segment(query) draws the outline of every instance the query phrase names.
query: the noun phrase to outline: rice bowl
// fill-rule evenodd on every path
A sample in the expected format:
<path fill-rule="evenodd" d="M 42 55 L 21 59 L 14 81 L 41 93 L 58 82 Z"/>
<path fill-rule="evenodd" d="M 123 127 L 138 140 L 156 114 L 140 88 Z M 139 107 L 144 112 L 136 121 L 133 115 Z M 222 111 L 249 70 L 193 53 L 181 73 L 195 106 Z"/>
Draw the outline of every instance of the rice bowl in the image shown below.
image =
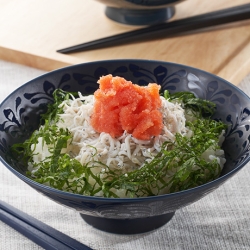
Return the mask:
<path fill-rule="evenodd" d="M 58 203 L 77 210 L 88 223 L 99 229 L 115 233 L 137 233 L 149 231 L 157 228 L 169 221 L 177 210 L 200 199 L 217 188 L 244 167 L 249 160 L 249 129 L 250 123 L 249 98 L 236 87 L 222 79 L 206 72 L 186 66 L 177 64 L 157 61 L 137 60 L 112 60 L 86 63 L 65 68 L 50 72 L 26 83 L 7 97 L 2 103 L 0 107 L 0 147 L 1 161 L 10 171 L 33 188 Z M 53 91 L 58 88 L 72 92 L 80 92 L 84 95 L 92 95 L 98 87 L 96 83 L 100 76 L 110 73 L 121 76 L 139 85 L 144 85 L 150 82 L 156 82 L 161 85 L 162 89 L 173 93 L 183 91 L 190 91 L 200 98 L 212 101 L 218 106 L 213 119 L 223 121 L 228 127 L 222 147 L 225 153 L 226 162 L 219 178 L 203 185 L 183 191 L 149 197 L 131 198 L 109 198 L 81 195 L 59 190 L 36 182 L 27 177 L 27 166 L 21 164 L 8 157 L 9 147 L 14 144 L 23 142 L 30 137 L 34 130 L 38 128 L 40 115 L 46 111 L 47 104 L 53 101 Z"/>

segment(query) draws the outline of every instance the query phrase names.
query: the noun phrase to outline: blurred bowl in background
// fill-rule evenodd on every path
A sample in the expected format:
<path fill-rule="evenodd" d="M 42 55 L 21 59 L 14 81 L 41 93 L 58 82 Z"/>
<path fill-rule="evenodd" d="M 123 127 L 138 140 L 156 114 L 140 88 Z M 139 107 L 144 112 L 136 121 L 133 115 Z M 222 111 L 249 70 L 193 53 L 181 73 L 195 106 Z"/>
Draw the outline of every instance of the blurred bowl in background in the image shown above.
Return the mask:
<path fill-rule="evenodd" d="M 248 96 L 232 84 L 214 75 L 195 68 L 167 62 L 147 60 L 128 60 L 114 60 L 90 62 L 63 68 L 45 74 L 28 82 L 10 94 L 0 105 L 0 159 L 7 168 L 20 179 L 45 196 L 60 204 L 78 211 L 84 220 L 94 227 L 108 232 L 129 234 L 146 232 L 158 228 L 168 222 L 174 216 L 175 211 L 200 199 L 217 188 L 239 171 L 250 159 L 250 100 Z M 226 136 L 223 146 L 227 160 L 220 177 L 215 180 L 200 186 L 180 192 L 156 196 L 136 198 L 107 198 L 86 196 L 66 192 L 35 182 L 26 176 L 27 167 L 7 156 L 11 145 L 24 142 L 39 125 L 40 114 L 45 112 L 48 103 L 53 101 L 52 93 L 58 88 L 69 91 L 79 91 L 84 95 L 93 94 L 98 87 L 97 81 L 99 77 L 108 74 L 122 77 L 140 85 L 147 85 L 150 81 L 161 85 L 162 91 L 167 90 L 171 92 L 187 91 L 192 92 L 200 98 L 210 100 L 218 106 L 214 118 L 222 121 L 228 125 Z"/>
<path fill-rule="evenodd" d="M 107 17 L 117 22 L 125 24 L 134 25 L 151 25 L 159 23 L 164 22 L 169 19 L 174 15 L 175 11 L 175 5 L 185 0 L 96 0 L 106 5 L 105 13 Z"/>

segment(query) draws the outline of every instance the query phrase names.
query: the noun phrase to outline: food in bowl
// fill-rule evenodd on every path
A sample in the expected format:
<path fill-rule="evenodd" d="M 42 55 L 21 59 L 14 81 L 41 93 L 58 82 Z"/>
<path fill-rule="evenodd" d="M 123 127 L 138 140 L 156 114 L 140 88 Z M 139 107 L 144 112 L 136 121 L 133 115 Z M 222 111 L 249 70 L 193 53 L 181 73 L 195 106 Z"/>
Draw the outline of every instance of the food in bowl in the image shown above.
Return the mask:
<path fill-rule="evenodd" d="M 140 86 L 117 76 L 113 78 L 110 74 L 99 78 L 99 89 L 92 95 L 83 96 L 80 92 L 72 93 L 58 89 L 53 92 L 54 103 L 49 105 L 46 113 L 42 115 L 41 125 L 25 143 L 13 144 L 12 151 L 17 160 L 28 166 L 28 176 L 38 182 L 67 192 L 92 196 L 115 198 L 152 196 L 180 191 L 198 186 L 218 178 L 223 168 L 225 161 L 224 151 L 221 146 L 224 139 L 226 126 L 223 122 L 211 119 L 217 106 L 212 102 L 198 98 L 191 92 L 178 92 L 171 94 L 167 90 L 160 92 L 161 86 L 155 83 L 151 83 L 146 86 Z"/>
<path fill-rule="evenodd" d="M 78 211 L 83 219 L 95 228 L 113 233 L 128 234 L 141 233 L 156 229 L 164 225 L 173 218 L 175 211 L 195 202 L 212 192 L 223 184 L 240 171 L 250 161 L 250 149 L 249 145 L 250 131 L 250 100 L 248 96 L 232 84 L 219 77 L 199 69 L 169 62 L 149 60 L 121 59 L 89 62 L 71 66 L 49 72 L 34 79 L 24 84 L 10 94 L 0 105 L 0 161 L 18 178 L 40 193 L 52 200 L 64 206 Z M 188 92 L 203 100 L 207 100 L 216 105 L 215 113 L 211 118 L 217 121 L 221 121 L 227 125 L 224 141 L 222 147 L 225 153 L 226 161 L 219 177 L 202 185 L 177 192 L 166 194 L 143 197 L 123 198 L 101 197 L 77 194 L 60 190 L 33 180 L 27 176 L 27 165 L 13 159 L 9 154 L 11 146 L 17 143 L 21 143 L 30 138 L 34 130 L 38 129 L 41 115 L 45 113 L 49 104 L 54 101 L 53 93 L 57 88 L 69 92 L 80 92 L 84 95 L 92 95 L 99 87 L 97 82 L 100 77 L 108 74 L 115 76 L 120 76 L 141 86 L 145 86 L 150 82 L 155 82 L 161 86 L 161 92 L 169 91 L 171 95 L 180 92 Z"/>

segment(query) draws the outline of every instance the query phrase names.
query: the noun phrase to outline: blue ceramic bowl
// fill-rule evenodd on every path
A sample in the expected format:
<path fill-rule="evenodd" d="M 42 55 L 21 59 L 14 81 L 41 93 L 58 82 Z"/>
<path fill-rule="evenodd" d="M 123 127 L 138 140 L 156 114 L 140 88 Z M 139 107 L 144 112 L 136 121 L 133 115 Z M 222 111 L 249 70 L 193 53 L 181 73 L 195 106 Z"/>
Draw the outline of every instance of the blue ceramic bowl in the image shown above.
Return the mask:
<path fill-rule="evenodd" d="M 106 5 L 105 14 L 111 19 L 118 22 L 131 25 L 152 25 L 158 23 L 163 22 L 169 19 L 174 15 L 175 11 L 175 5 L 185 0 L 96 0 Z"/>
<path fill-rule="evenodd" d="M 124 233 L 128 234 L 146 232 L 157 228 L 163 225 L 171 219 L 175 211 L 200 199 L 217 188 L 239 171 L 250 159 L 249 143 L 250 133 L 250 98 L 232 84 L 216 76 L 198 69 L 172 63 L 146 60 L 110 60 L 86 63 L 59 69 L 43 75 L 23 85 L 7 97 L 0 106 L 0 150 L 1 160 L 6 167 L 19 178 L 38 191 L 56 202 L 78 211 L 86 222 L 99 229 L 115 233 Z M 69 91 L 80 91 L 84 94 L 91 94 L 98 88 L 97 81 L 101 75 L 110 74 L 121 76 L 140 85 L 144 85 L 150 82 L 155 82 L 161 85 L 163 90 L 167 89 L 171 92 L 184 91 L 190 91 L 201 98 L 210 100 L 217 104 L 217 110 L 214 118 L 219 119 L 228 124 L 225 141 L 223 145 L 227 161 L 220 177 L 211 182 L 189 190 L 154 197 L 134 198 L 121 198 L 123 199 L 91 197 L 64 192 L 35 182 L 25 176 L 26 166 L 22 166 L 7 157 L 9 148 L 13 143 L 22 142 L 29 137 L 32 131 L 38 127 L 39 115 L 44 112 L 46 105 L 52 101 L 52 93 L 57 87 Z"/>

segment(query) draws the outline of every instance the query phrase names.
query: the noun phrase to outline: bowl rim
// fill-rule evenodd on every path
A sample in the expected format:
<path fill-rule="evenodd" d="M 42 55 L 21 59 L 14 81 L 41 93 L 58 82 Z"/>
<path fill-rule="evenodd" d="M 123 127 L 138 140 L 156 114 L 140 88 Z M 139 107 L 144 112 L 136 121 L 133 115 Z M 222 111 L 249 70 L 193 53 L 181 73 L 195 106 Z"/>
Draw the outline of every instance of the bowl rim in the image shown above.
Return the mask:
<path fill-rule="evenodd" d="M 13 173 L 27 184 L 31 183 L 35 186 L 39 186 L 39 191 L 44 190 L 55 193 L 61 196 L 72 197 L 72 196 L 77 199 L 82 199 L 90 201 L 101 202 L 105 202 L 109 201 L 111 202 L 128 203 L 133 202 L 154 201 L 166 199 L 170 197 L 179 196 L 192 193 L 199 189 L 207 189 L 207 187 L 213 187 L 215 183 L 225 182 L 237 172 L 245 166 L 250 160 L 250 156 L 242 161 L 238 166 L 229 172 L 209 182 L 196 187 L 172 193 L 164 194 L 153 196 L 142 197 L 124 198 L 110 198 L 106 197 L 90 196 L 72 193 L 41 184 L 33 180 L 22 174 L 13 168 L 0 156 L 0 161 Z M 109 59 L 107 60 L 100 60 L 76 64 L 63 67 L 44 73 L 28 81 L 21 85 L 7 96 L 0 104 L 0 109 L 8 99 L 20 89 L 27 85 L 32 84 L 32 82 L 36 81 L 43 78 L 45 76 L 52 75 L 55 73 L 62 72 L 66 69 L 72 69 L 86 65 L 120 62 L 118 63 L 152 63 L 163 64 L 166 66 L 171 66 L 171 65 L 191 70 L 197 70 L 202 73 L 209 75 L 227 84 L 242 95 L 246 97 L 250 102 L 250 97 L 243 91 L 240 88 L 219 76 L 204 70 L 190 66 L 178 63 L 160 60 L 142 59 Z M 218 184 L 215 188 L 219 188 Z"/>

